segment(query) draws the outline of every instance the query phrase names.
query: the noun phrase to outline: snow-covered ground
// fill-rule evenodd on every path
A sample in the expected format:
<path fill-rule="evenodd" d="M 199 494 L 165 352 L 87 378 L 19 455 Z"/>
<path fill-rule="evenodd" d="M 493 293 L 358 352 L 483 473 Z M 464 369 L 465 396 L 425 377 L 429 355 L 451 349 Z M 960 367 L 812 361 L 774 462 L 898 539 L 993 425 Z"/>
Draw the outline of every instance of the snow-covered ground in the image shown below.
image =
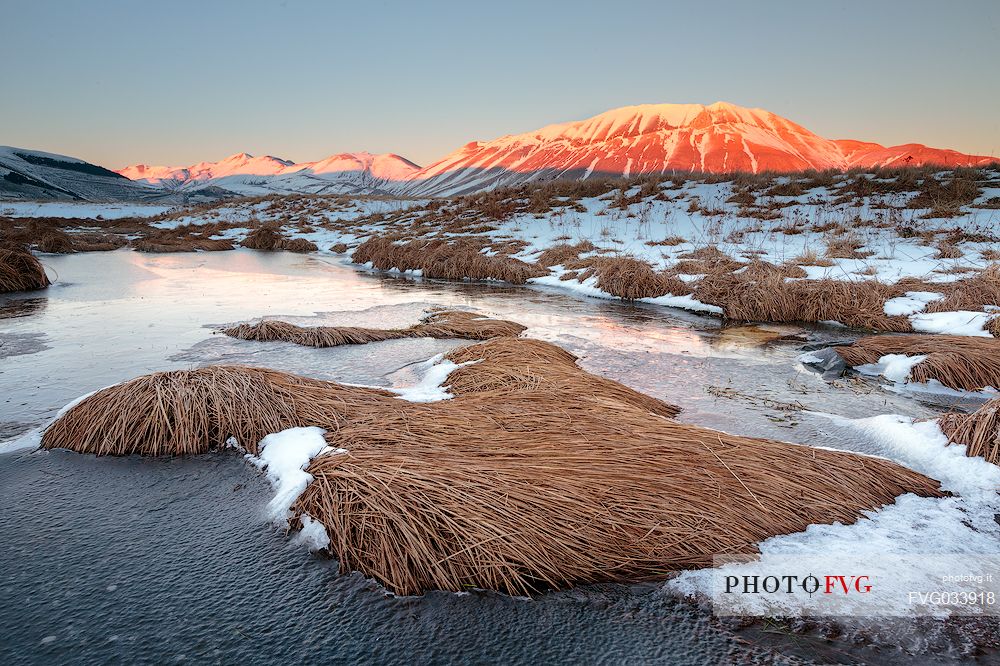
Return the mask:
<path fill-rule="evenodd" d="M 845 448 L 887 458 L 939 480 L 953 496 L 940 499 L 903 495 L 894 504 L 871 512 L 854 524 L 812 525 L 803 532 L 773 537 L 760 543 L 760 561 L 728 563 L 715 568 L 686 571 L 668 583 L 668 588 L 682 594 L 712 597 L 730 612 L 770 616 L 798 616 L 804 614 L 852 616 L 997 615 L 1000 605 L 931 603 L 910 593 L 977 589 L 1000 591 L 1000 580 L 987 580 L 971 587 L 953 584 L 942 579 L 944 575 L 994 574 L 1000 562 L 996 547 L 1000 540 L 1000 526 L 994 518 L 1000 511 L 1000 468 L 978 457 L 966 457 L 964 446 L 950 445 L 935 421 L 916 422 L 912 419 L 891 414 L 856 420 L 817 414 L 813 418 L 826 418 L 845 435 Z M 721 595 L 720 582 L 726 576 L 754 576 L 848 574 L 865 576 L 872 589 L 865 593 L 819 594 L 806 593 Z"/>
<path fill-rule="evenodd" d="M 46 217 L 80 219 L 87 218 L 111 220 L 129 217 L 151 217 L 170 211 L 174 206 L 134 203 L 99 203 L 83 202 L 79 203 L 59 201 L 43 202 L 32 202 L 0 201 L 0 216 L 24 218 Z"/>
<path fill-rule="evenodd" d="M 223 223 L 215 237 L 238 240 L 262 223 L 280 224 L 287 235 L 310 240 L 325 254 L 341 243 L 351 249 L 370 237 L 388 234 L 423 239 L 473 236 L 485 243 L 484 254 L 509 253 L 509 245 L 517 245 L 512 257 L 533 263 L 545 249 L 564 244 L 590 244 L 580 257 L 633 257 L 693 285 L 705 276 L 705 262 L 691 261 L 693 252 L 717 251 L 737 264 L 758 260 L 795 269 L 799 276 L 787 280 L 877 281 L 891 284 L 908 278 L 930 286 L 887 301 L 884 314 L 908 316 L 915 331 L 988 336 L 987 325 L 996 312 L 987 308 L 977 311 L 924 312 L 944 295 L 932 289 L 973 276 L 1000 261 L 1000 176 L 985 177 L 979 183 L 979 195 L 951 217 L 931 217 L 929 209 L 912 207 L 917 191 L 867 196 L 845 196 L 845 181 L 803 189 L 797 197 L 768 193 L 802 184 L 786 176 L 752 191 L 737 182 L 664 181 L 652 192 L 637 184 L 629 188 L 572 200 L 564 196 L 542 213 L 523 213 L 526 194 L 512 212 L 498 215 L 480 203 L 458 200 L 395 200 L 390 198 L 294 197 L 226 203 L 182 212 L 153 226 L 167 229 L 189 224 Z M 535 283 L 596 297 L 612 297 L 597 288 L 595 278 L 565 279 L 564 267 L 552 266 L 549 275 L 533 279 Z M 648 300 L 659 305 L 718 313 L 721 308 L 683 294 L 669 294 Z M 945 183 L 952 175 L 943 171 L 937 178 Z"/>

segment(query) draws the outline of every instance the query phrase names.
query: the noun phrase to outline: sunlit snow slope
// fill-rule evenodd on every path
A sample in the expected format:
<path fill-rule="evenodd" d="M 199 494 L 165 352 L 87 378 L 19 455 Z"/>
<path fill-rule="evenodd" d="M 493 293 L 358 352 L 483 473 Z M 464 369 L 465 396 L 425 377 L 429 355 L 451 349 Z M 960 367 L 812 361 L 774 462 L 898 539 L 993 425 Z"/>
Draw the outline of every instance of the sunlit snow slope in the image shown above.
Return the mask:
<path fill-rule="evenodd" d="M 409 180 L 419 167 L 397 154 L 341 153 L 316 162 L 296 163 L 270 156 L 255 157 L 245 153 L 236 154 L 217 162 L 203 162 L 186 167 L 134 165 L 119 169 L 118 173 L 139 182 L 178 191 L 192 191 L 213 188 L 240 195 L 260 195 L 273 193 L 352 194 L 369 194 L 388 193 Z"/>
<path fill-rule="evenodd" d="M 986 164 L 994 160 L 987 156 L 973 156 L 916 144 L 887 147 L 867 142 L 827 139 L 768 111 L 719 102 L 706 106 L 698 104 L 662 104 L 621 107 L 584 120 L 546 126 L 538 130 L 484 142 L 472 142 L 414 174 L 407 193 L 425 195 L 455 194 L 542 179 L 632 175 L 676 170 L 712 172 L 745 171 L 791 171 L 859 166 L 940 164 L 946 166 Z"/>

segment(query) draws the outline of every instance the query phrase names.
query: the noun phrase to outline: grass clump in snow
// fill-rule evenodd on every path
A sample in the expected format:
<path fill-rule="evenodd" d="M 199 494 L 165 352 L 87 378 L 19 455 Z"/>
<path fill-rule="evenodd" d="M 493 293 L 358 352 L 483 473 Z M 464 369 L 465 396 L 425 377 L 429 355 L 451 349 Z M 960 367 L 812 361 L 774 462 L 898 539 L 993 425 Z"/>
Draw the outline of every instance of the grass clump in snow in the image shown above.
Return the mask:
<path fill-rule="evenodd" d="M 938 420 L 941 428 L 950 441 L 966 446 L 966 453 L 970 456 L 980 456 L 994 464 L 1000 464 L 1000 400 L 992 400 L 972 414 L 962 414 L 954 413 L 945 415 Z"/>
<path fill-rule="evenodd" d="M 698 301 L 722 307 L 724 318 L 741 321 L 774 322 L 806 322 L 837 321 L 854 328 L 896 332 L 909 332 L 912 328 L 907 317 L 886 315 L 883 310 L 885 301 L 903 294 L 899 287 L 872 280 L 852 282 L 831 279 L 813 280 L 786 280 L 786 273 L 780 270 L 745 270 L 741 272 L 721 272 L 708 275 L 698 283 L 693 295 Z"/>
<path fill-rule="evenodd" d="M 547 269 L 508 256 L 483 254 L 485 240 L 473 238 L 421 240 L 417 239 L 401 242 L 385 236 L 375 236 L 358 246 L 352 256 L 352 261 L 359 264 L 370 263 L 379 270 L 419 270 L 424 277 L 447 279 L 497 280 L 514 284 L 522 284 L 531 278 L 547 274 Z"/>
<path fill-rule="evenodd" d="M 890 335 L 863 337 L 848 346 L 840 346 L 834 348 L 849 366 L 855 366 L 878 363 L 882 356 L 893 354 L 902 354 L 910 356 L 925 355 L 925 359 L 910 368 L 909 381 L 925 383 L 933 379 L 950 388 L 958 390 L 977 391 L 989 387 L 1000 388 L 1000 341 L 989 338 L 946 335 Z"/>
<path fill-rule="evenodd" d="M 318 251 L 318 246 L 314 243 L 303 238 L 287 238 L 281 233 L 279 224 L 265 224 L 250 232 L 240 243 L 244 248 L 266 251 L 278 251 L 282 250 L 303 253 Z"/>

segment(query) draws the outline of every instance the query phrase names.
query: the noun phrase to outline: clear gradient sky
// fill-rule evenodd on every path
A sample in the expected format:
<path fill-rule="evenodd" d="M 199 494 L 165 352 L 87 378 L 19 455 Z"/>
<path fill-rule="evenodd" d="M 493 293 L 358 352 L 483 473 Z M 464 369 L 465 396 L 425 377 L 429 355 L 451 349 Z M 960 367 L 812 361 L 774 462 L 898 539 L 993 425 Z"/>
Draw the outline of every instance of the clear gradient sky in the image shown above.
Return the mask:
<path fill-rule="evenodd" d="M 184 165 L 244 151 L 306 161 L 346 151 L 396 152 L 423 165 L 472 140 L 528 131 L 549 123 L 584 118 L 614 107 L 647 102 L 727 102 L 769 109 L 829 138 L 853 138 L 889 144 L 917 142 L 979 154 L 1000 155 L 1000 0 L 713 2 L 496 0 L 491 2 L 305 1 L 0 0 L 0 143 L 76 156 L 114 169 L 132 163 Z"/>

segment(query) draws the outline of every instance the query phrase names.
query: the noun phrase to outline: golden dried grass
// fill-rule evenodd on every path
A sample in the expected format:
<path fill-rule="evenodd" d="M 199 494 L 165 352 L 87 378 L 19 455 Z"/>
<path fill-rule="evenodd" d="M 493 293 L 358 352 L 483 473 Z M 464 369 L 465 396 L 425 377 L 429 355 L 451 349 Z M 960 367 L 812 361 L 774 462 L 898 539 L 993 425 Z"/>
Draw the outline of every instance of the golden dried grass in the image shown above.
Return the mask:
<path fill-rule="evenodd" d="M 23 246 L 11 245 L 7 246 L 0 246 L 0 293 L 8 292 L 38 290 L 48 287 L 50 283 L 44 268 L 37 258 Z"/>
<path fill-rule="evenodd" d="M 993 464 L 1000 464 L 1000 398 L 987 403 L 971 414 L 963 414 L 953 413 L 942 416 L 938 421 L 942 430 L 951 442 L 966 446 L 966 453 L 970 456 L 981 456 Z"/>
<path fill-rule="evenodd" d="M 381 270 L 420 270 L 424 277 L 446 279 L 497 280 L 514 284 L 522 284 L 531 278 L 543 275 L 548 272 L 545 268 L 505 256 L 483 254 L 481 250 L 488 245 L 488 240 L 474 237 L 453 239 L 415 240 L 398 243 L 391 237 L 375 236 L 358 246 L 352 256 L 352 262 L 360 264 L 371 263 L 374 268 Z"/>
<path fill-rule="evenodd" d="M 661 417 L 639 394 L 580 370 L 566 353 L 543 342 L 500 338 L 452 353 L 455 359 L 480 356 L 481 362 L 461 368 L 451 382 L 456 398 L 432 404 L 407 403 L 378 390 L 352 387 L 256 368 L 222 366 L 152 374 L 97 392 L 65 412 L 43 434 L 43 446 L 105 455 L 202 453 L 234 437 L 252 453 L 266 434 L 295 426 L 325 427 L 330 444 L 349 452 L 317 456 L 306 469 L 315 478 L 292 508 L 297 517 L 306 514 L 323 524 L 331 538 L 329 551 L 344 571 L 359 571 L 401 594 L 480 587 L 516 594 L 589 582 L 664 578 L 675 568 L 707 565 L 715 554 L 755 552 L 757 543 L 773 535 L 801 531 L 812 523 L 849 522 L 905 493 L 941 496 L 937 482 L 885 460 L 727 434 Z"/>
<path fill-rule="evenodd" d="M 908 318 L 900 316 L 887 316 L 883 309 L 885 301 L 903 293 L 900 288 L 877 281 L 805 280 L 786 280 L 781 271 L 745 271 L 740 273 L 719 273 L 706 276 L 695 287 L 694 296 L 697 300 L 722 307 L 725 318 L 741 321 L 776 322 L 816 322 L 833 320 L 854 328 L 895 332 L 908 332 L 912 329 Z"/>
<path fill-rule="evenodd" d="M 596 275 L 596 287 L 609 294 L 625 300 L 635 300 L 643 298 L 654 298 L 668 294 L 679 295 L 691 293 L 691 286 L 674 276 L 655 271 L 648 262 L 632 257 L 623 255 L 608 257 L 594 257 L 568 262 L 564 267 L 570 270 L 581 271 L 577 278 L 582 281 Z"/>
<path fill-rule="evenodd" d="M 574 355 L 558 346 L 538 340 L 493 336 L 488 341 L 454 350 L 445 357 L 459 365 L 466 364 L 451 373 L 448 378 L 449 392 L 457 396 L 488 392 L 493 394 L 542 389 L 568 395 L 589 395 L 595 399 L 621 402 L 660 416 L 671 418 L 681 412 L 679 407 L 640 392 L 612 380 L 581 371 Z"/>
<path fill-rule="evenodd" d="M 221 330 L 225 335 L 244 340 L 267 341 L 284 341 L 311 347 L 331 347 L 350 344 L 360 344 L 395 339 L 428 337 L 435 338 L 456 338 L 480 340 L 504 336 L 515 337 L 526 329 L 516 322 L 486 318 L 474 312 L 456 311 L 433 312 L 419 323 L 409 327 L 396 329 L 379 329 L 360 327 L 326 326 L 304 327 L 278 320 L 263 320 L 254 324 L 241 324 Z"/>
<path fill-rule="evenodd" d="M 314 243 L 303 238 L 288 238 L 282 234 L 280 225 L 273 223 L 267 223 L 250 232 L 239 244 L 243 247 L 263 251 L 287 251 L 303 253 L 318 251 L 318 246 Z"/>
<path fill-rule="evenodd" d="M 536 263 L 547 268 L 556 265 L 565 265 L 578 259 L 580 254 L 593 251 L 597 249 L 590 241 L 582 241 L 573 245 L 564 243 L 555 245 L 544 250 L 537 256 Z"/>
<path fill-rule="evenodd" d="M 926 359 L 912 367 L 909 381 L 924 382 L 935 379 L 948 387 L 958 390 L 976 391 L 988 387 L 1000 388 L 1000 341 L 988 338 L 946 335 L 890 335 L 863 337 L 848 346 L 840 346 L 834 348 L 849 366 L 854 366 L 875 363 L 883 356 L 888 354 L 927 355 Z"/>
<path fill-rule="evenodd" d="M 327 436 L 328 443 L 350 453 L 317 457 L 306 470 L 315 478 L 292 509 L 324 524 L 331 539 L 329 551 L 345 571 L 357 571 L 377 579 L 396 594 L 416 594 L 430 589 L 461 590 L 473 587 L 520 594 L 593 582 L 662 579 L 678 568 L 710 565 L 715 554 L 756 553 L 757 543 L 771 535 L 801 531 L 812 523 L 854 522 L 860 511 L 877 508 L 905 492 L 939 497 L 938 483 L 884 460 L 726 434 L 654 416 L 629 405 L 540 390 L 508 394 L 499 400 L 491 392 L 393 411 L 370 421 L 353 421 Z"/>

